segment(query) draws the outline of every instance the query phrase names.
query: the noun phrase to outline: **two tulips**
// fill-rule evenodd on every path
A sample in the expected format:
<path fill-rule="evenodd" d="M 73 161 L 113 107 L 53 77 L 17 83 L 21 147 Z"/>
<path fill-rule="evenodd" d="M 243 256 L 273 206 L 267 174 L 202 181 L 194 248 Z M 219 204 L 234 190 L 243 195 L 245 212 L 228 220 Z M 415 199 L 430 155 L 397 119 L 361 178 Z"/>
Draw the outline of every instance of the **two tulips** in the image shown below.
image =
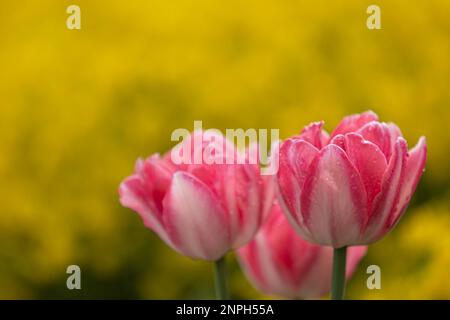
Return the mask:
<path fill-rule="evenodd" d="M 192 258 L 214 261 L 216 268 L 216 291 L 219 298 L 227 298 L 224 264 L 224 256 L 234 249 L 245 273 L 253 285 L 265 293 L 288 298 L 307 299 L 320 297 L 331 290 L 333 299 L 343 299 L 346 278 L 350 276 L 367 250 L 367 245 L 379 240 L 395 226 L 405 211 L 424 170 L 426 158 L 426 144 L 423 136 L 414 148 L 408 151 L 407 144 L 396 124 L 379 122 L 377 115 L 370 111 L 345 117 L 330 135 L 322 129 L 323 122 L 313 123 L 303 129 L 301 133 L 281 143 L 278 152 L 271 156 L 279 158 L 279 169 L 275 176 L 261 176 L 259 165 L 246 162 L 242 164 L 230 164 L 224 159 L 217 161 L 217 157 L 242 154 L 232 143 L 219 134 L 196 131 L 178 145 L 171 151 L 188 150 L 202 152 L 203 162 L 199 164 L 178 164 L 172 161 L 171 152 L 163 156 L 157 154 L 137 162 L 135 172 L 121 183 L 119 190 L 121 204 L 137 212 L 141 217 L 146 227 L 157 233 L 162 240 L 179 253 Z M 232 152 L 223 153 L 203 152 L 217 144 Z M 190 148 L 196 138 L 202 138 L 201 151 Z"/>

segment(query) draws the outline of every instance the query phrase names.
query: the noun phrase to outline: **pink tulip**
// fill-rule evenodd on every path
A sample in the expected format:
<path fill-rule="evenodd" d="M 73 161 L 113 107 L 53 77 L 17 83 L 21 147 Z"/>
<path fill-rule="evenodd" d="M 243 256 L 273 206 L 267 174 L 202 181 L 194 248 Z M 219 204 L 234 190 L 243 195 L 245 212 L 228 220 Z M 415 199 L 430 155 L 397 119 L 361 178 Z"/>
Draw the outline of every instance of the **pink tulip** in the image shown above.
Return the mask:
<path fill-rule="evenodd" d="M 146 159 L 137 161 L 135 173 L 121 183 L 119 190 L 121 204 L 137 212 L 141 217 L 145 226 L 154 231 L 161 239 L 178 252 L 192 258 L 214 261 L 222 257 L 227 251 L 238 248 L 251 240 L 269 211 L 273 196 L 270 179 L 260 175 L 259 166 L 250 164 L 227 164 L 226 160 L 227 154 L 224 149 L 233 151 L 229 154 L 238 153 L 233 144 L 217 133 L 197 131 L 185 139 L 172 150 L 178 152 L 188 145 L 193 160 L 200 151 L 202 163 L 192 164 L 176 164 L 172 161 L 170 152 L 161 158 L 157 153 Z M 194 147 L 194 141 L 199 141 L 200 138 L 200 149 Z"/>
<path fill-rule="evenodd" d="M 378 122 L 378 116 L 371 111 L 345 117 L 330 136 L 322 129 L 323 122 L 312 123 L 303 130 L 300 135 L 292 137 L 283 143 L 280 149 L 280 168 L 277 175 L 280 202 L 289 220 L 304 239 L 318 244 L 329 245 L 338 248 L 345 246 L 367 244 L 377 241 L 393 228 L 404 213 L 424 170 L 426 158 L 426 145 L 425 138 L 421 137 L 417 145 L 409 151 L 399 129 L 395 124 Z"/>
<path fill-rule="evenodd" d="M 302 239 L 295 231 L 282 213 L 281 209 L 277 204 L 273 207 L 271 215 L 252 241 L 238 251 L 239 261 L 247 277 L 258 289 L 267 294 L 296 299 L 311 299 L 318 298 L 330 291 L 332 260 L 333 262 L 333 248 L 309 243 Z M 349 247 L 347 258 L 346 278 L 350 277 L 367 250 L 365 246 Z"/>

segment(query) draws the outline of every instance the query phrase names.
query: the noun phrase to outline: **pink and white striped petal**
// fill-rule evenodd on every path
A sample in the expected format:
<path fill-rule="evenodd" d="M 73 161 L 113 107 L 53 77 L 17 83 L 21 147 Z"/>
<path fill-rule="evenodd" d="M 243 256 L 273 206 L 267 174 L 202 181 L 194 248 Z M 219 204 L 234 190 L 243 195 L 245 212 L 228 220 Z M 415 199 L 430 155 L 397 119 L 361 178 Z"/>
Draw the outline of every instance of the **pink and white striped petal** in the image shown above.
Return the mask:
<path fill-rule="evenodd" d="M 375 242 L 383 236 L 390 230 L 389 225 L 391 215 L 395 213 L 398 209 L 400 193 L 404 180 L 407 157 L 407 145 L 405 140 L 400 136 L 395 144 L 395 148 L 390 160 L 382 181 L 381 191 L 375 198 L 373 202 L 372 209 L 364 234 L 364 244 Z"/>
<path fill-rule="evenodd" d="M 162 219 L 162 213 L 155 210 L 155 206 L 152 205 L 147 195 L 146 196 L 147 190 L 141 178 L 136 174 L 127 178 L 120 184 L 119 189 L 120 202 L 122 206 L 129 208 L 138 213 L 146 227 L 152 230 L 161 237 L 161 239 L 172 247 L 174 246 L 166 232 Z"/>
<path fill-rule="evenodd" d="M 392 142 L 395 144 L 397 136 L 396 136 L 395 140 L 391 141 L 391 131 L 387 124 L 376 121 L 371 121 L 373 122 L 368 123 L 361 128 L 357 131 L 365 140 L 369 141 L 378 146 L 378 148 L 382 151 L 385 156 L 387 161 L 389 161 L 393 148 Z"/>
<path fill-rule="evenodd" d="M 343 119 L 332 133 L 330 138 L 332 138 L 339 134 L 345 134 L 351 132 L 355 132 L 366 124 L 372 121 L 378 121 L 378 116 L 374 112 L 370 111 L 365 112 L 360 114 L 354 114 L 343 118 Z"/>
<path fill-rule="evenodd" d="M 319 152 L 318 149 L 306 141 L 293 139 L 289 139 L 283 143 L 280 149 L 280 166 L 277 177 L 280 202 L 283 209 L 288 216 L 289 220 L 300 225 L 303 229 L 307 229 L 303 221 L 303 216 L 301 215 L 300 200 L 301 191 L 305 180 L 309 172 L 310 166 L 316 156 Z"/>
<path fill-rule="evenodd" d="M 392 229 L 399 220 L 405 211 L 415 191 L 419 181 L 425 169 L 427 149 L 425 137 L 421 137 L 418 142 L 416 146 L 409 151 L 409 155 L 407 159 L 404 180 L 398 201 L 397 211 L 392 215 L 389 227 Z"/>
<path fill-rule="evenodd" d="M 212 261 L 216 260 L 222 257 L 230 248 L 230 235 L 226 213 L 217 198 L 205 184 L 191 174 L 184 172 L 176 172 L 173 176 L 172 184 L 164 200 L 164 212 L 163 217 L 166 230 L 172 241 L 175 245 L 178 251 L 193 258 L 197 258 Z"/>
<path fill-rule="evenodd" d="M 346 146 L 345 145 L 345 139 L 344 135 L 340 134 L 339 134 L 335 136 L 330 140 L 330 144 L 333 144 L 339 147 L 345 151 Z"/>
<path fill-rule="evenodd" d="M 301 210 L 304 222 L 318 244 L 329 245 L 337 248 L 349 245 L 355 245 L 355 239 L 360 239 L 361 232 L 368 215 L 367 198 L 362 179 L 358 172 L 342 149 L 335 145 L 331 144 L 321 150 L 312 163 L 301 194 Z"/>
<path fill-rule="evenodd" d="M 232 248 L 236 249 L 244 245 L 249 242 L 258 229 L 262 222 L 264 211 L 263 205 L 264 187 L 263 182 L 260 178 L 258 166 L 245 164 L 246 165 L 236 165 L 224 167 L 221 178 L 221 185 L 219 198 L 222 199 L 223 206 L 228 213 L 228 221 L 229 223 Z"/>
<path fill-rule="evenodd" d="M 241 265 L 245 274 L 258 289 L 264 292 L 274 294 L 281 294 L 288 293 L 282 277 L 279 274 L 272 258 L 271 252 L 266 248 L 271 245 L 266 240 L 263 234 L 258 233 L 253 241 L 240 249 L 239 250 L 239 261 L 241 261 Z"/>
<path fill-rule="evenodd" d="M 380 192 L 382 179 L 387 167 L 386 157 L 384 155 L 376 145 L 369 141 L 363 139 L 363 138 L 360 134 L 350 133 L 345 135 L 346 152 L 349 158 L 358 171 L 364 184 L 367 196 L 368 206 L 369 213 L 372 202 L 375 196 Z"/>
<path fill-rule="evenodd" d="M 293 138 L 303 140 L 308 142 L 320 150 L 327 144 L 329 140 L 329 136 L 327 132 L 323 130 L 323 126 L 324 122 L 320 121 L 321 122 L 314 122 L 304 128 L 301 132 L 299 136 Z"/>

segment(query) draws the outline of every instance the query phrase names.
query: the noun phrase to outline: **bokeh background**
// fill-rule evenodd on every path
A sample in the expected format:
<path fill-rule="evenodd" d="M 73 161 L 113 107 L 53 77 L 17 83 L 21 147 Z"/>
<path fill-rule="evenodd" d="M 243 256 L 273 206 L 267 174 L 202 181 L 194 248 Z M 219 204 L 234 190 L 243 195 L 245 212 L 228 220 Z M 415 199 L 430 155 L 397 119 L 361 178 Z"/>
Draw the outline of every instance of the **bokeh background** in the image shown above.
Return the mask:
<path fill-rule="evenodd" d="M 136 159 L 171 148 L 170 133 L 176 128 L 192 128 L 194 120 L 201 120 L 206 128 L 280 128 L 281 138 L 294 134 L 310 121 L 324 119 L 330 131 L 345 114 L 372 109 L 384 120 L 397 122 L 412 147 L 421 134 L 428 138 L 429 158 L 426 171 L 407 214 L 394 231 L 370 249 L 348 286 L 348 297 L 355 299 L 405 298 L 450 299 L 450 162 L 448 158 L 450 141 L 450 0 L 413 1 L 409 0 L 343 1 L 246 0 L 210 1 L 206 0 L 56 1 L 12 1 L 0 0 L 0 298 L 213 298 L 211 265 L 179 256 L 167 247 L 151 232 L 144 228 L 138 216 L 118 204 L 118 182 L 131 173 Z M 234 258 L 229 257 L 233 298 L 264 298 L 245 280 Z M 66 267 L 73 263 L 82 268 L 82 290 L 66 290 Z M 371 264 L 380 265 L 382 272 L 382 290 L 366 289 L 366 267 Z M 381 7 L 382 30 L 367 30 L 365 8 L 374 3 Z M 66 29 L 66 7 L 72 4 L 81 6 L 82 30 Z"/>

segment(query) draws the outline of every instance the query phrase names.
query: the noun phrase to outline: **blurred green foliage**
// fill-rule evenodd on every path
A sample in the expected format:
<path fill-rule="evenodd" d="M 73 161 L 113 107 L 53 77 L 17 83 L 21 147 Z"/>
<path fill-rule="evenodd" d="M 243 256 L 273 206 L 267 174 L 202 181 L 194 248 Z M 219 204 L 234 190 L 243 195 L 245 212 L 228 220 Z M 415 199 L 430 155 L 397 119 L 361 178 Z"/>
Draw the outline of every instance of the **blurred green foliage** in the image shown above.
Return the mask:
<path fill-rule="evenodd" d="M 0 298 L 209 298 L 213 296 L 211 265 L 204 262 L 195 262 L 174 253 L 143 225 L 137 215 L 119 206 L 117 191 L 119 182 L 132 171 L 136 158 L 171 148 L 170 134 L 174 128 L 192 128 L 193 120 L 202 120 L 205 128 L 280 128 L 282 139 L 296 133 L 310 121 L 324 119 L 328 131 L 346 114 L 372 109 L 384 120 L 397 122 L 412 147 L 420 135 L 427 135 L 429 150 L 427 170 L 408 212 L 394 232 L 371 248 L 349 285 L 349 298 L 450 298 L 450 279 L 446 274 L 450 268 L 450 200 L 450 164 L 448 160 L 450 115 L 450 2 L 446 0 L 413 1 L 403 0 L 376 0 L 381 9 L 382 30 L 367 30 L 366 25 L 366 7 L 375 1 L 355 1 L 231 0 L 224 2 L 192 0 L 75 1 L 81 7 L 82 30 L 66 29 L 66 9 L 73 1 L 0 1 L 0 212 Z M 234 259 L 229 258 L 234 298 L 262 298 L 244 279 Z M 366 269 L 369 264 L 378 264 L 382 270 L 382 290 L 372 292 L 365 287 Z M 81 265 L 82 273 L 82 291 L 66 290 L 66 267 L 71 264 Z"/>

